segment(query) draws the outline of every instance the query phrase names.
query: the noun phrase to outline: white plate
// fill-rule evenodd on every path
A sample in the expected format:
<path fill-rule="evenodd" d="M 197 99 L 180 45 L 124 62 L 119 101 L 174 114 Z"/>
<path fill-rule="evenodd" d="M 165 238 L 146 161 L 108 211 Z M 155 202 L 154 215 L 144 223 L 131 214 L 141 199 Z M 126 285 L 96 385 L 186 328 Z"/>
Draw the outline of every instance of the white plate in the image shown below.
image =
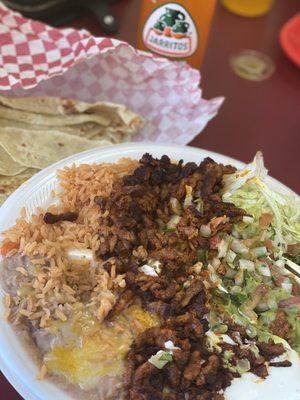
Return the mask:
<path fill-rule="evenodd" d="M 57 188 L 58 183 L 56 177 L 57 170 L 73 164 L 114 162 L 123 157 L 140 158 L 146 151 L 159 158 L 165 153 L 173 159 L 182 159 L 186 162 L 191 161 L 200 162 L 204 157 L 212 157 L 215 161 L 230 164 L 240 168 L 245 165 L 241 162 L 220 154 L 196 148 L 170 145 L 158 145 L 150 143 L 131 143 L 115 146 L 90 150 L 67 158 L 43 170 L 29 180 L 10 196 L 0 209 L 0 232 L 13 225 L 21 210 L 24 206 L 30 216 L 37 208 L 49 205 L 53 200 L 50 195 L 52 189 Z M 71 400 L 71 397 L 64 393 L 52 384 L 46 380 L 42 382 L 36 380 L 37 368 L 29 356 L 22 348 L 10 325 L 1 318 L 0 323 L 0 366 L 3 373 L 19 393 L 27 400 Z M 287 187 L 272 178 L 267 179 L 273 188 L 282 191 L 290 191 Z M 0 316 L 4 314 L 3 300 L 4 292 L 0 288 Z"/>

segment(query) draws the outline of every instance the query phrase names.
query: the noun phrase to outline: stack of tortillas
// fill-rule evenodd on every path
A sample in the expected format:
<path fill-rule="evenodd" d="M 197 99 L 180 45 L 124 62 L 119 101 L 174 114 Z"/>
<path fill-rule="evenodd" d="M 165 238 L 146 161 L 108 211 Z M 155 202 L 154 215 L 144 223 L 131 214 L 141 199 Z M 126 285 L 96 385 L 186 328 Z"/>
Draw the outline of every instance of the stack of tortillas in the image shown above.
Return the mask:
<path fill-rule="evenodd" d="M 105 102 L 91 104 L 78 101 L 53 97 L 30 97 L 16 98 L 0 96 L 0 204 L 20 185 L 39 170 L 70 155 L 93 148 L 127 141 L 143 127 L 144 123 L 143 118 L 137 115 L 123 105 Z"/>

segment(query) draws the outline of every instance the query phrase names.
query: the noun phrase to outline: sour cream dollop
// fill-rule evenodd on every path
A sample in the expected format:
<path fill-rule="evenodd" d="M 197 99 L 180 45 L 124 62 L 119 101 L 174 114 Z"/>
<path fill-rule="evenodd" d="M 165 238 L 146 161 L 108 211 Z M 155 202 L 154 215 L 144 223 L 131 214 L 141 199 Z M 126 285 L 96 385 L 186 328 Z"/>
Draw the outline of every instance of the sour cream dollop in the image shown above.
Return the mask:
<path fill-rule="evenodd" d="M 269 376 L 264 380 L 251 373 L 245 373 L 239 378 L 235 378 L 230 386 L 225 390 L 225 399 L 228 400 L 300 400 L 300 358 L 294 350 L 288 351 L 288 358 L 292 363 L 292 367 L 269 367 Z"/>

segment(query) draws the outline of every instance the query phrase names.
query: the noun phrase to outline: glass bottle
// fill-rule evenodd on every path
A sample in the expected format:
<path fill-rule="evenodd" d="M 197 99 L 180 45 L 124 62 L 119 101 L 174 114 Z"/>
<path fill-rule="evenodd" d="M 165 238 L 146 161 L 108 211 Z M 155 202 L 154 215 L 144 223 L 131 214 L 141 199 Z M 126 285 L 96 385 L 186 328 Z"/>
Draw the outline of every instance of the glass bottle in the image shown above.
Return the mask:
<path fill-rule="evenodd" d="M 213 15 L 216 4 L 216 0 L 183 0 L 175 2 L 171 2 L 164 0 L 142 0 L 138 34 L 138 38 L 137 47 L 175 60 L 186 60 L 192 67 L 199 68 L 203 59 L 206 47 Z"/>

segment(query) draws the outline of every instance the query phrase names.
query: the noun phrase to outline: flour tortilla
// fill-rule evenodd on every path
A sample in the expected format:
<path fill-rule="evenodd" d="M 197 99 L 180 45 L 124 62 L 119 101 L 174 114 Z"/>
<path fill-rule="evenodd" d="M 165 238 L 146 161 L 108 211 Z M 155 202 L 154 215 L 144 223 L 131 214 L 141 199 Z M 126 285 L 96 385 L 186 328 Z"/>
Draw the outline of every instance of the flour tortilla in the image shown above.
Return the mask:
<path fill-rule="evenodd" d="M 8 176 L 12 176 L 16 175 L 20 173 L 26 169 L 26 167 L 19 163 L 14 160 L 0 144 L 0 174 L 3 175 Z"/>
<path fill-rule="evenodd" d="M 117 127 L 103 127 L 95 123 L 91 122 L 87 122 L 81 124 L 69 126 L 52 126 L 50 129 L 63 133 L 66 133 L 77 136 L 92 140 L 101 140 L 105 139 L 110 141 L 115 144 L 121 143 L 130 140 L 130 130 L 125 127 L 121 128 Z M 31 125 L 23 122 L 10 120 L 3 118 L 0 121 L 0 129 L 4 129 L 8 127 L 12 128 L 12 127 L 25 129 L 30 130 L 32 129 L 42 131 L 48 131 L 50 126 L 40 125 Z"/>
<path fill-rule="evenodd" d="M 29 168 L 27 169 L 26 169 L 18 175 L 10 177 L 4 176 L 5 175 L 0 175 L 0 204 L 2 204 L 10 194 L 12 194 L 17 188 L 31 177 L 36 173 L 38 172 L 38 169 Z"/>
<path fill-rule="evenodd" d="M 86 122 L 94 122 L 98 124 L 103 126 L 107 126 L 110 124 L 110 120 L 104 116 L 93 114 L 81 114 L 69 116 L 57 115 L 46 115 L 39 113 L 39 114 L 16 110 L 1 106 L 0 107 L 0 118 L 3 118 L 15 121 L 23 122 L 28 124 L 37 125 L 56 126 L 75 125 L 80 124 Z"/>
<path fill-rule="evenodd" d="M 52 130 L 44 131 L 23 129 L 19 128 L 12 128 L 8 127 L 4 129 L 0 129 L 0 144 L 16 162 L 24 166 L 41 169 L 68 156 L 79 152 L 97 147 L 100 147 L 112 144 L 111 141 L 105 140 L 92 141 L 65 133 Z"/>
<path fill-rule="evenodd" d="M 126 106 L 109 102 L 99 102 L 94 104 L 90 104 L 81 102 L 75 102 L 73 106 L 75 110 L 81 114 L 83 113 L 94 114 L 100 114 L 105 117 L 110 119 L 111 122 L 109 126 L 112 128 L 115 127 L 119 128 L 126 127 L 128 132 L 135 133 L 144 126 L 144 119 L 136 114 L 132 111 L 127 108 Z"/>
<path fill-rule="evenodd" d="M 121 129 L 126 128 L 130 130 L 130 133 L 135 133 L 144 126 L 144 119 L 123 105 L 107 102 L 103 102 L 89 103 L 56 97 L 31 97 L 17 98 L 0 96 L 0 104 L 3 108 L 7 108 L 37 114 L 42 114 L 45 116 L 71 116 L 75 117 L 85 115 L 85 119 L 79 121 L 75 119 L 77 123 L 88 121 L 93 121 L 101 125 L 113 127 Z M 23 122 L 29 122 L 23 119 L 27 117 L 19 115 Z M 52 120 L 52 126 L 57 125 L 61 126 Z M 7 117 L 2 114 L 3 119 Z M 65 123 L 65 125 L 71 125 L 75 123 L 69 124 Z M 44 125 L 50 125 L 49 122 Z"/>
<path fill-rule="evenodd" d="M 99 138 L 103 138 L 105 135 L 106 129 L 95 123 L 91 122 L 87 122 L 75 125 L 67 126 L 69 125 L 63 126 L 51 126 L 51 127 L 44 125 L 31 125 L 23 122 L 2 118 L 0 121 L 0 129 L 4 129 L 8 127 L 20 128 L 30 130 L 30 129 L 44 131 L 44 130 L 48 131 L 49 129 L 61 132 L 62 133 L 66 133 L 77 136 L 83 137 L 87 139 L 91 139 L 95 137 Z"/>
<path fill-rule="evenodd" d="M 6 107 L 14 109 L 36 113 L 40 113 L 52 115 L 65 115 L 64 107 L 62 100 L 58 97 L 13 97 L 0 96 L 0 104 Z"/>

